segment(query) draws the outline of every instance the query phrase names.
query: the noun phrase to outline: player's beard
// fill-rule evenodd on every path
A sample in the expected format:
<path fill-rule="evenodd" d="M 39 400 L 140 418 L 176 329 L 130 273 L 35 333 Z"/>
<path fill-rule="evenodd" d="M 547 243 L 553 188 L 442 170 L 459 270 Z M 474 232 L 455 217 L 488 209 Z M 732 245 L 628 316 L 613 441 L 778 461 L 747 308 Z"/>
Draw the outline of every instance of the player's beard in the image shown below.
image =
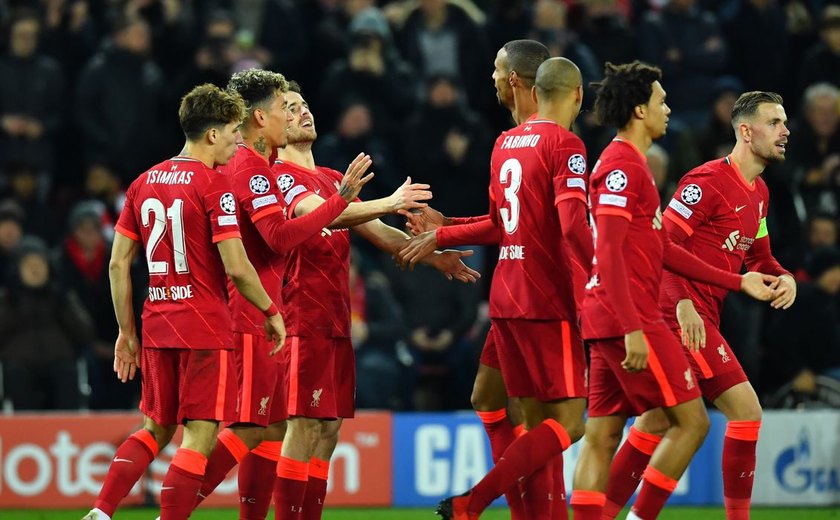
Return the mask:
<path fill-rule="evenodd" d="M 307 128 L 300 128 L 290 129 L 287 133 L 287 145 L 291 145 L 314 142 L 317 138 L 317 133 L 314 126 Z"/>
<path fill-rule="evenodd" d="M 766 164 L 777 163 L 781 163 L 785 161 L 785 156 L 784 152 L 780 153 L 776 151 L 776 146 L 782 143 L 774 142 L 768 146 L 766 150 L 756 150 L 756 155 L 763 159 Z"/>

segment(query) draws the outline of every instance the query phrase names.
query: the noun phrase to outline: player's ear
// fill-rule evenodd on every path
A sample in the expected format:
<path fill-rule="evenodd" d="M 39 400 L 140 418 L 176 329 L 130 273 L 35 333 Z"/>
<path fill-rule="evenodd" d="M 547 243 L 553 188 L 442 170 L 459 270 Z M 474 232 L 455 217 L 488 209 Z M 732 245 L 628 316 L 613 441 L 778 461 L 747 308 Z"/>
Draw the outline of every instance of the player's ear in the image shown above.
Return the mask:
<path fill-rule="evenodd" d="M 744 141 L 748 143 L 751 142 L 752 133 L 750 127 L 747 123 L 743 122 L 738 125 L 738 131 Z"/>
<path fill-rule="evenodd" d="M 634 117 L 638 119 L 644 119 L 646 114 L 646 105 L 641 104 L 635 106 L 633 112 Z"/>
<path fill-rule="evenodd" d="M 537 99 L 537 95 L 536 86 L 532 86 L 530 92 L 530 94 L 532 102 L 537 103 L 538 97 Z"/>
<path fill-rule="evenodd" d="M 583 100 L 584 93 L 582 85 L 578 85 L 575 90 L 575 99 L 578 104 L 582 104 Z"/>
<path fill-rule="evenodd" d="M 207 139 L 211 144 L 215 144 L 218 138 L 219 131 L 216 127 L 212 127 L 210 128 L 209 128 L 205 135 Z"/>

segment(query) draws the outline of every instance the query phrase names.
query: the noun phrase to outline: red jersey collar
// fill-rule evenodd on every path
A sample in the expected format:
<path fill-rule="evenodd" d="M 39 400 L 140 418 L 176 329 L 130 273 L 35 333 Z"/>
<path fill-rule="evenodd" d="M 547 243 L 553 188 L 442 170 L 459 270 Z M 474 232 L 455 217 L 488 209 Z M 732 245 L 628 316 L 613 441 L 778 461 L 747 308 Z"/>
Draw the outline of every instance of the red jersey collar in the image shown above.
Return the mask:
<path fill-rule="evenodd" d="M 631 142 L 623 139 L 618 136 L 613 138 L 613 142 L 618 142 L 623 143 L 627 145 L 633 149 L 639 156 L 646 165 L 647 161 L 647 157 Z"/>

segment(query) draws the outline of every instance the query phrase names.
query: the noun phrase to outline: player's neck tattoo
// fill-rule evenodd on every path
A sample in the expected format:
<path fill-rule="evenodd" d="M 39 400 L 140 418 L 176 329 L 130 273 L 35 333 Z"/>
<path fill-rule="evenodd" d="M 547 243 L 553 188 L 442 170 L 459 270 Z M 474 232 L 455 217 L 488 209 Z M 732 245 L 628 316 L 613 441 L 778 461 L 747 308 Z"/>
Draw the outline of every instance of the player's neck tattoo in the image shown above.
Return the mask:
<path fill-rule="evenodd" d="M 262 155 L 266 154 L 267 145 L 266 145 L 264 136 L 260 136 L 253 144 L 254 149 Z"/>

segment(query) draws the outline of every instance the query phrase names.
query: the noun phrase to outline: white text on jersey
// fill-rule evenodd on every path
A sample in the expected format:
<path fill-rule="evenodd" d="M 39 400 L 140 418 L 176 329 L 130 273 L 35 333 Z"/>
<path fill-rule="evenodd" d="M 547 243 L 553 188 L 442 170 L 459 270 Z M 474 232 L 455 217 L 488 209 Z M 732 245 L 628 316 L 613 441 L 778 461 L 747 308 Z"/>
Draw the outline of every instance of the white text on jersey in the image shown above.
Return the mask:
<path fill-rule="evenodd" d="M 169 171 L 151 170 L 148 171 L 146 183 L 149 184 L 189 184 L 194 173 L 191 171 Z"/>
<path fill-rule="evenodd" d="M 193 298 L 193 290 L 191 285 L 186 285 L 184 286 L 154 287 L 149 287 L 149 301 L 153 302 L 163 300 L 170 300 L 175 301 Z"/>
<path fill-rule="evenodd" d="M 506 136 L 500 149 L 508 149 L 532 147 L 536 146 L 541 137 L 540 133 L 534 135 L 512 136 Z"/>
<path fill-rule="evenodd" d="M 525 246 L 521 245 L 510 245 L 506 246 L 500 246 L 499 260 L 524 260 L 525 252 Z"/>

